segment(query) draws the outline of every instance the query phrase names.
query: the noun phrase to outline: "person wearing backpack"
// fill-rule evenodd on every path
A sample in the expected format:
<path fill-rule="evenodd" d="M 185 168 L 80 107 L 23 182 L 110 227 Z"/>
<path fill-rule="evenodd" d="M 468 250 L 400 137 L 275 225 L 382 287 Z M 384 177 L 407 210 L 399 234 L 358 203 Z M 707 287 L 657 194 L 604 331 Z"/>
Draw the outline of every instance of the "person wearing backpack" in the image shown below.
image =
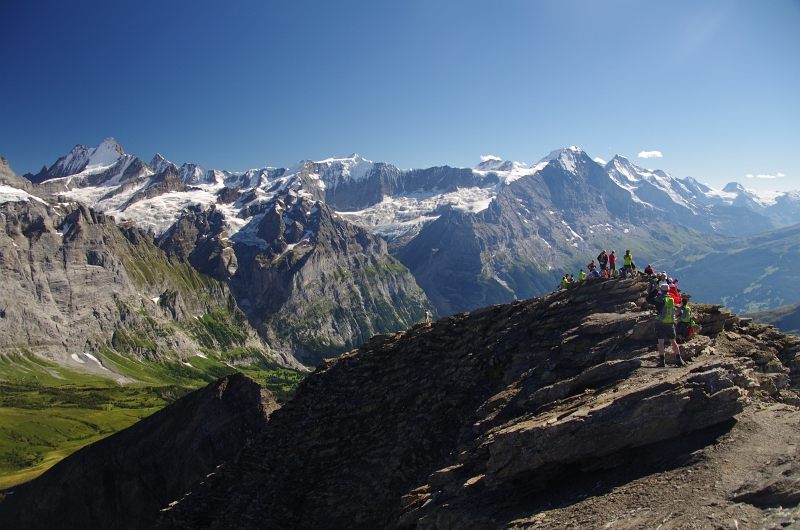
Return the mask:
<path fill-rule="evenodd" d="M 600 254 L 597 256 L 597 260 L 600 267 L 601 274 L 606 270 L 609 259 L 607 254 L 605 250 L 602 250 Z"/>
<path fill-rule="evenodd" d="M 691 316 L 691 309 L 689 305 L 689 295 L 684 294 L 681 305 L 679 306 L 678 319 L 676 330 L 677 337 L 683 340 L 688 340 L 693 336 L 695 329 L 695 325 L 696 325 Z"/>
<path fill-rule="evenodd" d="M 669 339 L 678 366 L 684 366 L 686 365 L 681 356 L 679 347 L 676 340 L 675 317 L 675 312 L 674 299 L 668 294 L 669 286 L 665 281 L 659 285 L 660 291 L 655 300 L 657 312 L 656 323 L 656 331 L 658 342 L 658 356 L 657 367 L 665 367 L 665 356 L 664 348 L 665 340 Z"/>
<path fill-rule="evenodd" d="M 660 292 L 659 287 L 659 278 L 655 276 L 652 276 L 649 281 L 648 287 L 647 291 L 646 302 L 655 306 L 657 297 Z"/>

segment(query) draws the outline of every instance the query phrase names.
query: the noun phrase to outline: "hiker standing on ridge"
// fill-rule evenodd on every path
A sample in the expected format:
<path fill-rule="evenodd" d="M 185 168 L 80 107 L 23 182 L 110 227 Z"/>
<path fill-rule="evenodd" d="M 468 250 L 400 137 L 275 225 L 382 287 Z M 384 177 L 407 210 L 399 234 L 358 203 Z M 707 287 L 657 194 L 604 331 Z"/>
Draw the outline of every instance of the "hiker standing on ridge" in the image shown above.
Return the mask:
<path fill-rule="evenodd" d="M 633 259 L 631 253 L 630 255 L 630 250 L 626 250 L 624 255 L 623 257 L 623 261 L 625 269 L 625 275 L 626 277 L 629 272 L 632 276 L 632 267 Z"/>
<path fill-rule="evenodd" d="M 615 250 L 612 250 L 611 254 L 608 256 L 608 260 L 610 272 L 612 277 L 616 277 L 617 275 Z"/>
<path fill-rule="evenodd" d="M 669 294 L 669 285 L 665 282 L 660 284 L 660 292 L 656 297 L 657 320 L 656 325 L 656 332 L 658 340 L 658 356 L 657 367 L 665 367 L 665 359 L 664 344 L 667 338 L 670 342 L 673 353 L 676 358 L 676 364 L 681 367 L 686 365 L 681 356 L 679 347 L 676 340 L 675 317 L 675 310 L 674 299 Z"/>
<path fill-rule="evenodd" d="M 600 254 L 597 256 L 597 260 L 600 267 L 601 274 L 606 270 L 609 259 L 607 254 L 605 250 L 602 250 Z"/>

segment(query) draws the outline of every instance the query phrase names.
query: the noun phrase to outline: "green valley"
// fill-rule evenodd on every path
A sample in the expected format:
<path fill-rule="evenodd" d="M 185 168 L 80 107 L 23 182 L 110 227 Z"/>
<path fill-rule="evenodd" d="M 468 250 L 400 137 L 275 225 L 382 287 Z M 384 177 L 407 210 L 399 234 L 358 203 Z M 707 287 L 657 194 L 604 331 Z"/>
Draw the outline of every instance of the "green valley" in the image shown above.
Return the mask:
<path fill-rule="evenodd" d="M 6 490 L 36 477 L 76 450 L 125 428 L 148 416 L 191 391 L 225 375 L 239 371 L 245 372 L 270 390 L 281 404 L 292 398 L 304 374 L 268 362 L 261 357 L 248 365 L 234 366 L 229 363 L 258 357 L 244 347 L 226 352 L 225 361 L 205 356 L 190 357 L 185 363 L 142 361 L 108 351 L 98 356 L 103 365 L 119 373 L 109 372 L 109 377 L 74 371 L 26 353 L 0 356 L 0 490 Z M 119 378 L 120 373 L 125 374 L 126 384 L 119 384 L 113 377 Z"/>

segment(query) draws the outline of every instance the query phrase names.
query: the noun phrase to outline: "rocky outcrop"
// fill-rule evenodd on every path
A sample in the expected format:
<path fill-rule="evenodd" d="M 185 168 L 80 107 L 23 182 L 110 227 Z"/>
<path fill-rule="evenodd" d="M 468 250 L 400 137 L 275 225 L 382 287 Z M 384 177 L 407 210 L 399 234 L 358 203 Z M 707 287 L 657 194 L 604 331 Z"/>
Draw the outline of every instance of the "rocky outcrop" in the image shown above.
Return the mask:
<path fill-rule="evenodd" d="M 793 386 L 798 374 L 800 343 L 771 327 L 756 325 L 713 306 L 694 305 L 697 322 L 702 322 L 702 333 L 682 347 L 689 367 L 656 368 L 654 321 L 644 299 L 646 284 L 635 280 L 599 280 L 580 283 L 543 297 L 459 314 L 403 332 L 376 336 L 353 352 L 322 364 L 302 384 L 294 400 L 272 416 L 270 425 L 236 463 L 226 465 L 165 514 L 160 525 L 171 528 L 497 528 L 543 511 L 535 501 L 555 485 L 578 484 L 592 473 L 624 467 L 627 455 L 645 458 L 653 446 L 708 443 L 731 428 L 728 420 L 747 412 L 752 403 L 799 402 Z M 769 497 L 770 485 L 752 484 L 753 496 Z M 792 485 L 780 484 L 782 498 L 791 499 Z"/>
<path fill-rule="evenodd" d="M 182 398 L 131 427 L 84 448 L 61 461 L 39 478 L 17 489 L 0 504 L 0 526 L 6 529 L 81 529 L 94 528 L 134 530 L 152 528 L 161 510 L 190 491 L 220 464 L 236 461 L 244 447 L 264 429 L 270 416 L 278 407 L 273 395 L 246 375 L 236 374 L 221 379 Z"/>

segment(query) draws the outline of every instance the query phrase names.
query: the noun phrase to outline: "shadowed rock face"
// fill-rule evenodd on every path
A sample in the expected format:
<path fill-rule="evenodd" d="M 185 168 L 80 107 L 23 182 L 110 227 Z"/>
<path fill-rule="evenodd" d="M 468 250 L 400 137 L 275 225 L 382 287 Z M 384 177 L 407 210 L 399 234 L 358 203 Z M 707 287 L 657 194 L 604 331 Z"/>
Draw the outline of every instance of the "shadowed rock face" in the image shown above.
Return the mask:
<path fill-rule="evenodd" d="M 235 373 L 190 394 L 129 428 L 82 449 L 62 461 L 40 477 L 18 489 L 0 504 L 0 528 L 36 529 L 143 529 L 152 527 L 159 511 L 191 490 L 221 463 L 234 461 L 244 446 L 264 428 L 270 415 L 278 406 L 271 393 L 246 375 Z"/>
<path fill-rule="evenodd" d="M 799 344 L 771 327 L 744 322 L 715 306 L 694 305 L 694 314 L 704 333 L 684 346 L 684 357 L 693 359 L 687 368 L 656 368 L 653 350 L 656 343 L 653 316 L 644 303 L 646 284 L 635 280 L 600 280 L 581 283 L 544 297 L 463 313 L 399 333 L 376 336 L 352 353 L 324 362 L 302 384 L 294 400 L 273 415 L 267 428 L 236 463 L 227 464 L 162 516 L 159 525 L 169 528 L 496 528 L 525 513 L 527 505 L 556 481 L 561 484 L 586 470 L 619 466 L 626 452 L 673 440 L 691 439 L 694 432 L 724 423 L 742 411 L 749 399 L 798 400 L 789 386 L 797 379 L 795 355 Z"/>

